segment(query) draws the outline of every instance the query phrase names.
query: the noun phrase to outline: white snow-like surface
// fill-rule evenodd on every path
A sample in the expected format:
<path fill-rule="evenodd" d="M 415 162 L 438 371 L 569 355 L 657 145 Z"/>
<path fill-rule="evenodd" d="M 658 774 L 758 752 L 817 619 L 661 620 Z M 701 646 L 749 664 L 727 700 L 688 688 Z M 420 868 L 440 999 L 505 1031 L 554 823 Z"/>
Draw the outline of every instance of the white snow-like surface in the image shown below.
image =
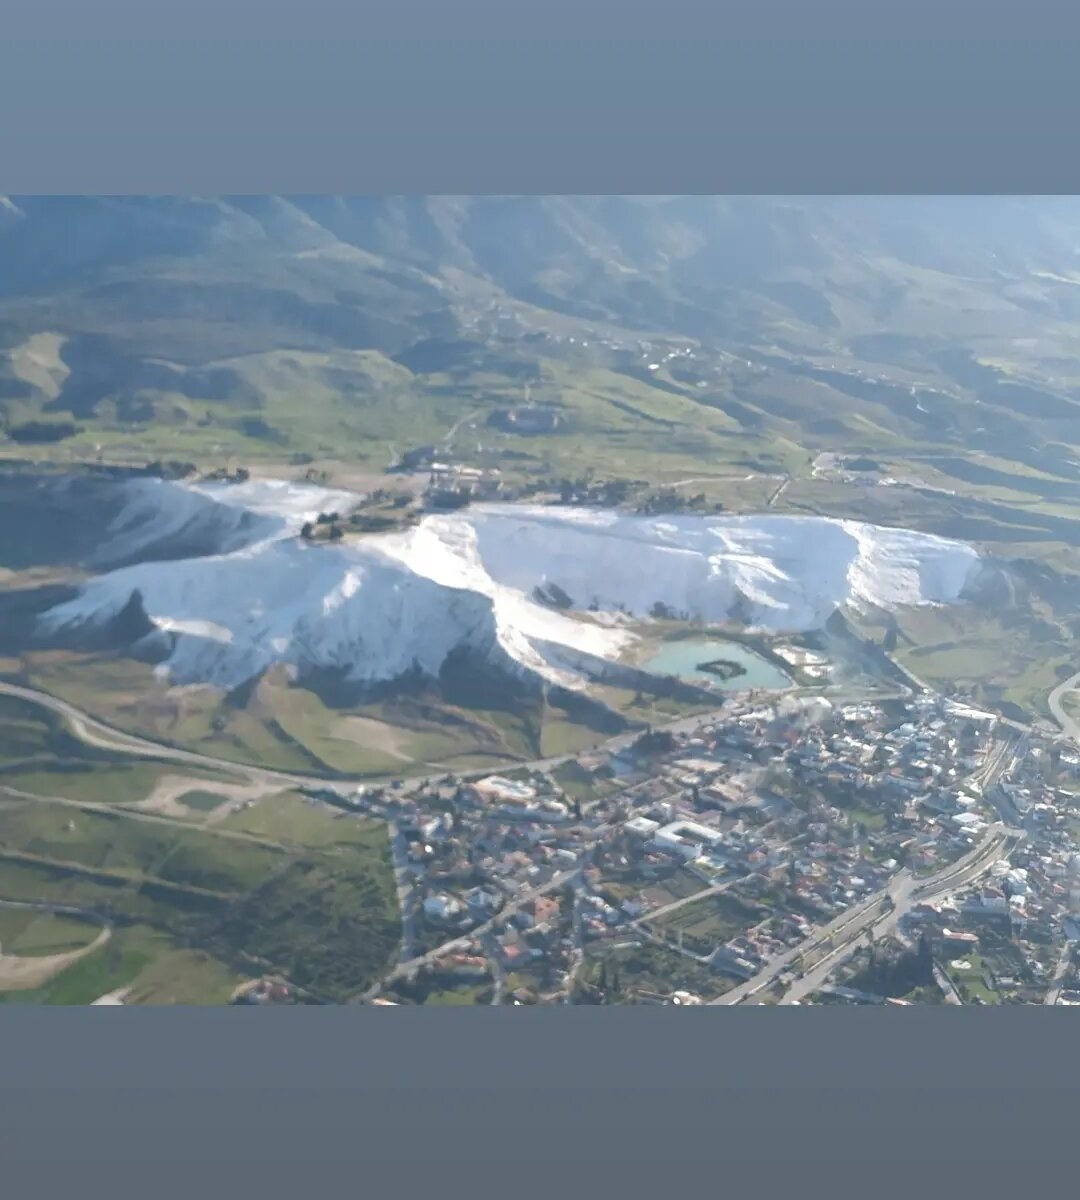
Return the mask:
<path fill-rule="evenodd" d="M 302 667 L 333 667 L 360 681 L 390 680 L 413 668 L 435 675 L 451 650 L 465 646 L 496 664 L 574 687 L 580 682 L 564 650 L 607 659 L 617 657 L 634 637 L 612 614 L 622 611 L 644 618 L 658 601 L 680 614 L 716 622 L 734 614 L 755 625 L 780 631 L 818 628 L 839 605 L 891 607 L 956 600 L 979 560 L 976 551 L 964 543 L 915 532 L 829 519 L 784 516 L 642 517 L 608 511 L 491 505 L 426 518 L 412 530 L 309 546 L 294 535 L 320 511 L 347 510 L 355 497 L 314 487 L 268 482 L 194 487 L 148 480 L 131 486 L 130 502 L 110 531 L 111 551 L 164 547 L 196 528 L 205 536 L 217 532 L 216 553 L 203 557 L 139 563 L 102 574 L 42 619 L 47 630 L 103 621 L 119 612 L 137 590 L 154 624 L 177 636 L 168 669 L 174 681 L 235 685 L 278 661 Z M 573 612 L 555 611 L 531 599 L 534 587 L 555 584 L 573 600 Z"/>
<path fill-rule="evenodd" d="M 108 529 L 97 556 L 99 562 L 108 563 L 120 557 L 130 559 L 181 538 L 200 535 L 211 539 L 218 553 L 226 553 L 259 541 L 289 535 L 321 512 L 349 507 L 357 502 L 357 495 L 288 481 L 262 480 L 236 484 L 213 483 L 184 485 L 152 478 L 128 481 L 124 486 L 128 500 Z"/>

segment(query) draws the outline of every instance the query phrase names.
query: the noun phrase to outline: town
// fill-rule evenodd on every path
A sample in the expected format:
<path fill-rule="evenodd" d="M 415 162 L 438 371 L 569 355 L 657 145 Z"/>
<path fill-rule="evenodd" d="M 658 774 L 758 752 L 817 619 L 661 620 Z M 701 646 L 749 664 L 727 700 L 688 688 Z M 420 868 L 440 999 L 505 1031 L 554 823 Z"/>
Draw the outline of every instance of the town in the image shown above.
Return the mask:
<path fill-rule="evenodd" d="M 480 778 L 438 777 L 342 792 L 315 788 L 312 796 L 389 822 L 404 932 L 399 961 L 366 998 L 373 1003 L 607 1004 L 614 1003 L 1080 1003 L 1079 923 L 1073 917 L 1080 878 L 1080 757 L 1050 731 L 1034 731 L 923 688 L 851 702 L 806 694 L 730 693 L 720 709 L 552 763 Z"/>

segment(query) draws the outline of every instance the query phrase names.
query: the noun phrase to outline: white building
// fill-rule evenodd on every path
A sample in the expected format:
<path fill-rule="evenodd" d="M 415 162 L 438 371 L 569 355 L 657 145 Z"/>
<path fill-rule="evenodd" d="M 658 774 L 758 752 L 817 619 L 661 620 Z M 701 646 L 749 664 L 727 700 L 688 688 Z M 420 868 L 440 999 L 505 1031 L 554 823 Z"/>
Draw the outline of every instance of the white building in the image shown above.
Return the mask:
<path fill-rule="evenodd" d="M 474 783 L 475 790 L 486 799 L 507 802 L 522 802 L 534 799 L 536 795 L 536 789 L 522 782 L 510 780 L 500 776 L 494 775 Z"/>
<path fill-rule="evenodd" d="M 462 907 L 460 902 L 453 897 L 445 894 L 438 894 L 424 899 L 423 904 L 424 915 L 433 920 L 449 920 L 461 913 Z"/>
<path fill-rule="evenodd" d="M 683 820 L 674 822 L 656 831 L 652 840 L 653 846 L 670 853 L 675 853 L 689 861 L 701 857 L 707 849 L 715 846 L 722 840 L 719 832 L 696 822 Z"/>

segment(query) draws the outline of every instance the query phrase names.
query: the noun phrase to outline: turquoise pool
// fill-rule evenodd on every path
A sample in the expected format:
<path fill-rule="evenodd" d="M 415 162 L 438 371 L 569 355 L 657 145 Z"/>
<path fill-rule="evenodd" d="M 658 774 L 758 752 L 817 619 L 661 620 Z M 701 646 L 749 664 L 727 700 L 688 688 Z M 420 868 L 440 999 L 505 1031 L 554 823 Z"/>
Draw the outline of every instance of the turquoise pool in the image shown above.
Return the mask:
<path fill-rule="evenodd" d="M 674 676 L 697 683 L 705 683 L 718 689 L 732 691 L 755 689 L 782 689 L 791 685 L 791 678 L 778 667 L 740 643 L 722 639 L 684 639 L 666 642 L 654 656 L 642 664 L 643 669 L 658 674 Z M 724 679 L 712 673 L 697 669 L 700 663 L 722 660 L 739 664 L 745 672 L 730 679 Z"/>

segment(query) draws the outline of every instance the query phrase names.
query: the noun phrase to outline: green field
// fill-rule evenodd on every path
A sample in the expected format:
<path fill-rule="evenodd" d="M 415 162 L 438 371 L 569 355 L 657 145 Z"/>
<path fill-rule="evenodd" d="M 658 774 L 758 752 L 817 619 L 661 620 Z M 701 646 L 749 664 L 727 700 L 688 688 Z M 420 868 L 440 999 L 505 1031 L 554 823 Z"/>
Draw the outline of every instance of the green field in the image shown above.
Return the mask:
<path fill-rule="evenodd" d="M 763 918 L 765 914 L 763 910 L 753 907 L 726 893 L 720 893 L 692 901 L 651 923 L 657 934 L 670 940 L 677 940 L 681 935 L 684 947 L 699 953 L 707 953 L 717 946 L 744 932 Z"/>
<path fill-rule="evenodd" d="M 1049 616 L 993 613 L 970 604 L 951 607 L 940 606 L 903 610 L 895 615 L 900 635 L 895 658 L 931 686 L 998 709 L 1012 716 L 1048 716 L 1047 697 L 1076 659 L 1069 633 Z M 864 614 L 858 618 L 858 627 L 878 642 L 883 637 L 887 625 Z"/>
<path fill-rule="evenodd" d="M 120 805 L 136 803 L 146 798 L 163 776 L 177 773 L 178 768 L 164 760 L 143 759 L 93 747 L 74 736 L 59 715 L 41 706 L 6 696 L 0 696 L 0 788 L 99 804 Z M 226 777 L 198 767 L 182 767 L 184 775 L 195 779 L 220 780 Z"/>
<path fill-rule="evenodd" d="M 688 990 L 706 999 L 715 998 L 735 985 L 733 981 L 686 956 L 650 943 L 616 949 L 598 947 L 588 951 L 578 978 L 580 1000 L 582 991 L 588 996 L 589 989 L 606 985 L 609 1003 L 635 1003 L 641 990 L 666 995 L 675 990 Z"/>
<path fill-rule="evenodd" d="M 219 793 L 200 790 L 193 790 L 184 793 L 175 799 L 178 804 L 193 811 L 193 813 L 209 813 L 220 807 L 225 802 L 225 798 Z"/>
<path fill-rule="evenodd" d="M 649 899 L 659 906 L 690 897 L 704 890 L 706 886 L 701 879 L 686 868 L 679 868 L 676 872 L 646 889 Z"/>
<path fill-rule="evenodd" d="M 9 801 L 0 808 L 0 899 L 42 901 L 75 906 L 116 924 L 111 942 L 73 965 L 39 991 L 43 1002 L 82 1003 L 137 980 L 132 1002 L 217 1002 L 243 977 L 270 971 L 281 973 L 319 999 L 344 1000 L 368 987 L 393 953 L 401 932 L 385 827 L 375 822 L 343 818 L 292 795 L 270 798 L 231 818 L 246 817 L 247 830 L 184 827 L 181 823 L 76 809 L 42 800 Z M 0 910 L 13 936 L 27 938 L 32 927 L 17 910 Z M 30 938 L 47 944 L 41 930 Z"/>
<path fill-rule="evenodd" d="M 241 693 L 227 696 L 208 688 L 178 695 L 168 692 L 139 662 L 107 656 L 61 652 L 27 655 L 25 673 L 32 684 L 89 711 L 119 729 L 163 743 L 188 748 L 240 765 L 249 764 L 304 774 L 385 777 L 433 767 L 458 770 L 574 752 L 593 746 L 623 726 L 615 708 L 634 693 L 611 695 L 611 710 L 574 701 L 573 710 L 508 688 L 505 683 L 447 670 L 438 683 L 379 700 L 329 702 L 312 689 L 292 685 L 272 671 Z M 38 793 L 120 804 L 145 798 L 160 772 L 154 762 L 134 762 L 116 754 L 89 752 L 52 715 L 20 702 L 13 710 L 30 726 L 5 728 L 0 709 L 0 756 L 6 739 L 13 755 L 6 768 L 11 786 Z M 644 696 L 642 705 L 626 707 L 629 720 L 668 720 L 687 711 L 687 705 L 676 700 Z M 184 766 L 184 774 L 213 779 L 223 776 Z M 600 701 L 610 699 L 598 688 Z"/>
<path fill-rule="evenodd" d="M 37 988 L 0 992 L 0 1004 L 86 1005 L 109 993 L 127 989 L 124 1004 L 177 1004 L 200 1005 L 227 1003 L 235 986 L 244 978 L 223 962 L 201 952 L 185 948 L 157 929 L 133 924 L 116 930 L 106 944 L 76 962 L 46 984 Z"/>
<path fill-rule="evenodd" d="M 18 908 L 0 907 L 0 947 L 5 955 L 30 956 L 59 954 L 78 949 L 89 944 L 99 932 L 99 927 L 88 921 L 68 916 Z"/>
<path fill-rule="evenodd" d="M 963 954 L 962 960 L 971 964 L 971 969 L 964 971 L 948 968 L 950 976 L 955 983 L 964 1003 L 971 1003 L 978 1001 L 989 1005 L 1000 1004 L 1002 999 L 1000 992 L 987 987 L 984 981 L 984 972 L 989 970 L 991 964 L 978 954 Z"/>

